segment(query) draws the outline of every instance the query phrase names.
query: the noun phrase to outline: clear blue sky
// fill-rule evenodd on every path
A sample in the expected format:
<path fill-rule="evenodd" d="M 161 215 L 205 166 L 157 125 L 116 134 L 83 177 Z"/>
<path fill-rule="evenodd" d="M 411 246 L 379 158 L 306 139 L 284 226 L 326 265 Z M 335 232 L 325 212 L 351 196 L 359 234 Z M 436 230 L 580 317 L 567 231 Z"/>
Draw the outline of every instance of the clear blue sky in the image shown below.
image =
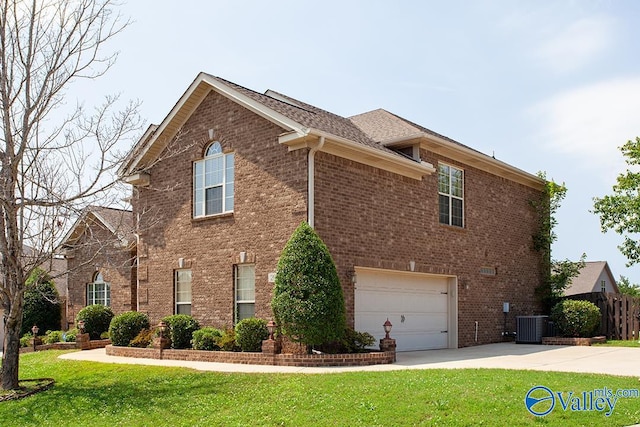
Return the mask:
<path fill-rule="evenodd" d="M 640 2 L 631 0 L 575 1 L 383 1 L 199 1 L 131 0 L 121 8 L 122 14 L 131 18 L 133 24 L 106 47 L 120 51 L 118 62 L 103 79 L 79 84 L 68 94 L 92 102 L 88 96 L 121 93 L 123 98 L 142 100 L 141 114 L 150 123 L 160 123 L 200 70 L 211 73 L 260 92 L 272 89 L 346 117 L 381 107 L 531 173 L 546 171 L 548 177 L 567 184 L 568 194 L 559 212 L 558 239 L 553 248 L 554 259 L 578 259 L 584 251 L 590 261 L 607 260 L 617 280 L 621 274 L 640 284 L 640 267 L 627 268 L 617 248 L 622 239 L 614 233 L 601 234 L 598 218 L 590 212 L 593 197 L 610 193 L 616 177 L 626 166 L 617 147 L 640 134 Z"/>

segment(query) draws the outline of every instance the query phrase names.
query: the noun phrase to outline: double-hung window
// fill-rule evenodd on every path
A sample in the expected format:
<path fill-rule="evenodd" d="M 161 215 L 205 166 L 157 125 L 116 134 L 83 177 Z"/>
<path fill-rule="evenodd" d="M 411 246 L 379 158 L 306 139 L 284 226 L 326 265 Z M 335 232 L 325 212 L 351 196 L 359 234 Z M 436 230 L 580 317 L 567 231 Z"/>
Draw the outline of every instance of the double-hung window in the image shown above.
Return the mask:
<path fill-rule="evenodd" d="M 191 288 L 191 270 L 175 270 L 175 314 L 182 314 L 191 315 L 191 299 L 192 295 Z"/>
<path fill-rule="evenodd" d="M 87 305 L 91 305 L 100 304 L 106 306 L 110 306 L 111 300 L 110 284 L 105 282 L 102 273 L 99 272 L 94 275 L 93 282 L 87 284 Z"/>
<path fill-rule="evenodd" d="M 439 213 L 439 223 L 460 227 L 464 227 L 464 174 L 463 170 L 449 165 L 440 164 L 438 168 Z"/>
<path fill-rule="evenodd" d="M 194 195 L 193 214 L 194 218 L 202 217 L 232 212 L 234 207 L 234 153 L 223 153 L 220 143 L 216 141 L 211 144 L 206 150 L 204 158 L 194 163 L 193 178 L 193 187 Z"/>
<path fill-rule="evenodd" d="M 255 313 L 255 266 L 252 264 L 241 264 L 235 266 L 235 320 L 237 322 L 246 318 L 254 317 Z"/>

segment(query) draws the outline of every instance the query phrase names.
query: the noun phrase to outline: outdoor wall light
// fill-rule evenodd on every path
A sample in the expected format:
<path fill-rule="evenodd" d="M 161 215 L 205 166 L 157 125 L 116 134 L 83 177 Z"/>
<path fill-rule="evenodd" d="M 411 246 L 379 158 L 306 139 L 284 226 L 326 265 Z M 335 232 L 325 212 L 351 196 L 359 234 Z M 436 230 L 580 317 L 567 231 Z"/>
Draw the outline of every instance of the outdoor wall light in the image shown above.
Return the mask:
<path fill-rule="evenodd" d="M 354 272 L 351 278 L 352 283 L 355 284 L 357 281 L 357 276 L 356 272 Z"/>
<path fill-rule="evenodd" d="M 385 339 L 389 339 L 390 337 L 389 335 L 392 328 L 392 325 L 388 318 L 387 319 L 384 323 L 383 326 L 386 336 L 385 334 Z"/>
<path fill-rule="evenodd" d="M 270 320 L 266 325 L 268 330 L 269 336 L 268 340 L 274 340 L 274 334 L 276 330 L 277 326 L 275 322 L 272 320 Z"/>
<path fill-rule="evenodd" d="M 79 320 L 78 323 L 78 329 L 81 334 L 84 334 L 85 332 L 85 324 L 84 320 Z"/>
<path fill-rule="evenodd" d="M 415 261 L 410 259 L 409 264 L 410 271 L 415 271 Z"/>
<path fill-rule="evenodd" d="M 239 251 L 239 257 L 240 263 L 245 263 L 247 258 L 247 253 L 245 251 L 241 251 L 240 253 Z"/>

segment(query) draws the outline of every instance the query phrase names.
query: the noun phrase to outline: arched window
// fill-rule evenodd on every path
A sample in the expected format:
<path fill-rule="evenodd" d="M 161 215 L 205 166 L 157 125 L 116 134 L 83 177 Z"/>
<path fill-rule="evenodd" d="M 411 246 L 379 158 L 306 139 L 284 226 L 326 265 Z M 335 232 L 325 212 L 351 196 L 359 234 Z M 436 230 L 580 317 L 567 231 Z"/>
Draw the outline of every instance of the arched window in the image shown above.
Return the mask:
<path fill-rule="evenodd" d="M 193 198 L 194 202 L 193 214 L 194 218 L 232 212 L 234 207 L 234 153 L 223 153 L 222 148 L 219 142 L 215 141 L 209 145 L 205 151 L 205 155 L 203 159 L 195 162 L 193 172 L 193 189 L 194 193 Z"/>
<path fill-rule="evenodd" d="M 100 305 L 110 306 L 111 301 L 110 284 L 105 282 L 103 276 L 101 272 L 94 273 L 93 281 L 87 284 L 87 305 L 102 304 Z"/>

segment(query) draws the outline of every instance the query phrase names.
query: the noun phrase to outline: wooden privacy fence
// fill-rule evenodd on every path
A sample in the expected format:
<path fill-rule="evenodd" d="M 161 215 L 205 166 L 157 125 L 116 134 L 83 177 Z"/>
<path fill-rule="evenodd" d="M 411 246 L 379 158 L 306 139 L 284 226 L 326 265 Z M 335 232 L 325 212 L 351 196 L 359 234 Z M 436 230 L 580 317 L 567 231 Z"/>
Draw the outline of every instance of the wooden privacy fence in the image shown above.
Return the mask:
<path fill-rule="evenodd" d="M 577 300 L 585 300 L 593 303 L 600 309 L 602 317 L 599 334 L 613 340 L 636 340 L 640 339 L 639 335 L 640 323 L 640 298 L 635 298 L 627 295 L 599 292 L 592 292 L 568 296 L 567 298 Z"/>

